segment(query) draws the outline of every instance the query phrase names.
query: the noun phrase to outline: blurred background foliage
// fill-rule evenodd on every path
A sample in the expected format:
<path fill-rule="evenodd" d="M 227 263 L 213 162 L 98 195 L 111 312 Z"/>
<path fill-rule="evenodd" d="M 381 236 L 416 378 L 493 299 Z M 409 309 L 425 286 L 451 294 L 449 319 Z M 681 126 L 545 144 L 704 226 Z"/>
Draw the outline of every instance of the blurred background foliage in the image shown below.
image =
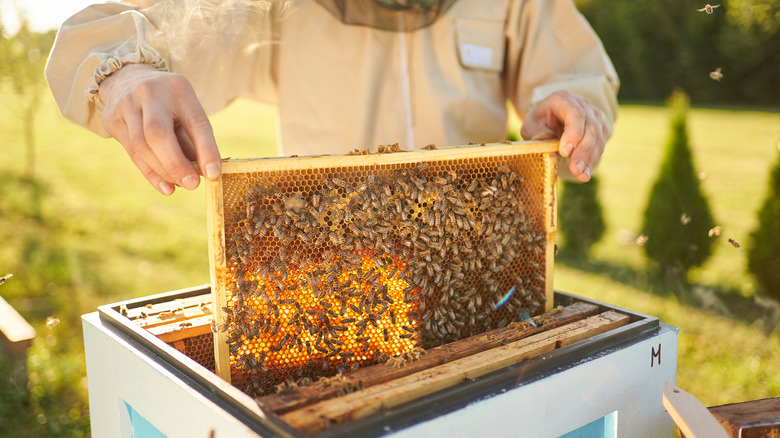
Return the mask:
<path fill-rule="evenodd" d="M 780 99 L 780 0 L 730 0 L 721 2 L 711 15 L 697 11 L 705 2 L 670 0 L 574 0 L 577 5 L 601 38 L 616 68 L 622 83 L 620 97 L 623 101 L 662 102 L 674 88 L 682 88 L 696 105 L 740 105 L 776 107 Z M 708 73 L 721 67 L 724 77 L 717 87 L 712 86 Z"/>
<path fill-rule="evenodd" d="M 600 217 L 579 234 L 570 208 L 560 218 L 572 225 L 567 240 L 575 250 L 562 252 L 556 261 L 556 288 L 656 316 L 680 329 L 678 384 L 709 405 L 780 395 L 780 301 L 766 298 L 746 268 L 748 244 L 738 251 L 720 238 L 706 264 L 691 271 L 687 281 L 673 288 L 653 276 L 642 249 L 633 242 L 641 229 L 641 213 L 663 158 L 664 145 L 669 135 L 667 110 L 659 106 L 677 87 L 690 95 L 689 132 L 695 167 L 709 176 L 701 181 L 716 218 L 729 236 L 746 243 L 759 224 L 758 212 L 775 219 L 778 177 L 769 186 L 771 166 L 780 167 L 780 49 L 780 0 L 729 0 L 710 15 L 696 11 L 703 3 L 675 0 L 575 0 L 602 39 L 621 78 L 621 113 L 598 174 L 599 185 L 562 187 L 561 209 L 574 202 Z M 56 32 L 31 32 L 22 18 L 20 30 L 13 35 L 0 29 L 0 136 L 4 155 L 0 169 L 0 274 L 13 273 L 0 292 L 39 332 L 27 354 L 28 383 L 21 386 L 7 375 L 8 364 L 0 358 L 0 436 L 85 436 L 89 434 L 88 400 L 80 316 L 103 304 L 208 283 L 204 202 L 202 190 L 162 197 L 149 187 L 115 141 L 103 139 L 67 121 L 58 113 L 41 73 Z M 275 109 L 238 100 L 232 107 L 211 118 L 224 156 L 253 157 L 275 154 Z M 762 258 L 765 270 L 780 266 L 776 246 Z M 780 241 L 769 226 L 754 234 L 768 243 Z M 720 67 L 725 77 L 718 83 L 708 73 Z M 509 136 L 517 135 L 519 121 L 514 119 Z M 47 324 L 47 318 L 56 318 L 58 325 Z"/>
<path fill-rule="evenodd" d="M 709 232 L 715 226 L 708 200 L 702 191 L 699 173 L 695 168 L 689 141 L 687 122 L 689 106 L 688 98 L 681 90 L 675 90 L 669 100 L 670 123 L 669 134 L 662 163 L 656 180 L 651 190 L 644 213 L 643 234 L 647 239 L 643 245 L 646 254 L 652 262 L 652 271 L 667 281 L 687 283 L 688 273 L 692 267 L 700 266 L 712 255 L 712 248 L 715 242 Z"/>

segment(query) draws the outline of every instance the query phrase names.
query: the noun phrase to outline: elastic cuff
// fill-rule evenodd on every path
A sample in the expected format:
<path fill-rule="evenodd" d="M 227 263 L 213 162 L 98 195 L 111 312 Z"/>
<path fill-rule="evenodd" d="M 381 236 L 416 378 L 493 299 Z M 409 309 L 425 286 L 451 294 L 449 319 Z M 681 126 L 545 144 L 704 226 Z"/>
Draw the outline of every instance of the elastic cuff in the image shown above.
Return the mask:
<path fill-rule="evenodd" d="M 100 84 L 109 76 L 119 70 L 124 66 L 130 64 L 147 64 L 161 71 L 170 71 L 166 61 L 157 51 L 147 45 L 146 47 L 140 47 L 134 52 L 127 53 L 122 55 L 116 55 L 105 59 L 98 68 L 93 71 L 85 91 L 90 102 L 100 105 L 98 92 Z"/>

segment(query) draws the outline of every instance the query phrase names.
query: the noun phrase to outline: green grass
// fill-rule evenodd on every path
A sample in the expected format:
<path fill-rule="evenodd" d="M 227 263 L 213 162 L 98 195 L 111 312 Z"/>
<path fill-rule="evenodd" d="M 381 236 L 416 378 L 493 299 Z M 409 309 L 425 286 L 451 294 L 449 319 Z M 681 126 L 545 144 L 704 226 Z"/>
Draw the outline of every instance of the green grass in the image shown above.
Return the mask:
<path fill-rule="evenodd" d="M 19 436 L 63 436 L 89 433 L 80 315 L 94 310 L 101 304 L 208 283 L 205 194 L 201 188 L 191 193 L 180 189 L 171 197 L 160 196 L 140 175 L 117 142 L 101 138 L 63 119 L 49 100 L 42 107 L 38 120 L 35 180 L 24 178 L 25 156 L 19 124 L 12 109 L 0 108 L 0 134 L 3 138 L 0 195 L 0 275 L 10 272 L 16 275 L 0 287 L 0 291 L 39 331 L 28 360 L 31 386 L 29 397 L 20 405 L 13 394 L 0 392 L 0 429 Z M 780 139 L 780 113 L 741 110 L 691 109 L 689 131 L 697 168 L 707 174 L 702 183 L 715 217 L 723 230 L 712 259 L 691 274 L 692 288 L 680 296 L 658 288 L 658 283 L 647 274 L 643 251 L 624 236 L 638 234 L 646 199 L 660 163 L 667 134 L 667 116 L 663 107 L 624 105 L 598 173 L 602 183 L 600 195 L 608 227 L 605 237 L 592 250 L 590 260 L 559 260 L 556 266 L 556 288 L 659 317 L 662 322 L 681 328 L 677 383 L 709 405 L 780 395 L 780 328 L 780 312 L 756 305 L 754 281 L 745 271 L 745 245 L 738 250 L 725 242 L 730 236 L 743 244 L 756 224 L 755 214 L 764 198 L 769 168 L 778 159 L 777 144 Z M 223 157 L 254 157 L 275 154 L 275 110 L 240 100 L 212 119 Z M 44 323 L 50 314 L 63 322 L 50 330 Z"/>

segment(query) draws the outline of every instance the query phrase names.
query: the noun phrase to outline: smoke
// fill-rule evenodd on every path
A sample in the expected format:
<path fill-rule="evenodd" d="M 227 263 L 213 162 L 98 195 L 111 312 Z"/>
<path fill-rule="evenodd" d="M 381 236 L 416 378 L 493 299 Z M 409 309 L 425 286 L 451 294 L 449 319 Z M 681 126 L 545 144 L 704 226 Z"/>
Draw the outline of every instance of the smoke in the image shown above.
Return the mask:
<path fill-rule="evenodd" d="M 146 14 L 158 30 L 154 35 L 149 35 L 152 45 L 165 51 L 170 59 L 179 61 L 195 53 L 207 53 L 211 50 L 233 50 L 238 49 L 248 52 L 259 46 L 279 42 L 277 21 L 282 20 L 294 11 L 303 0 L 162 0 L 147 10 Z"/>

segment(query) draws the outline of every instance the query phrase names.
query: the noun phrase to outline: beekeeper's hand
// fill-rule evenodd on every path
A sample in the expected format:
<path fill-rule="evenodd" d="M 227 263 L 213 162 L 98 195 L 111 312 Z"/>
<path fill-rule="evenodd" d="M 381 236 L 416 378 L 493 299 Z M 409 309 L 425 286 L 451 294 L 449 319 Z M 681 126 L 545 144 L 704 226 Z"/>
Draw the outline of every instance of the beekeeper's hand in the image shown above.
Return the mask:
<path fill-rule="evenodd" d="M 99 97 L 104 105 L 102 120 L 104 128 L 123 145 L 128 155 L 152 186 L 165 195 L 173 194 L 176 185 L 192 190 L 198 187 L 201 178 L 191 162 L 196 160 L 201 174 L 210 179 L 217 179 L 221 171 L 220 157 L 210 123 L 189 82 L 181 75 L 159 71 L 145 64 L 131 64 L 124 67 L 104 80 L 99 87 Z"/>
<path fill-rule="evenodd" d="M 568 91 L 556 91 L 531 107 L 523 123 L 521 130 L 521 136 L 528 140 L 537 140 L 559 138 L 559 153 L 563 158 L 570 157 L 568 169 L 575 178 L 583 183 L 589 181 L 603 153 L 606 141 L 609 137 L 609 129 L 600 110 L 592 105 L 589 99 L 574 94 Z"/>

